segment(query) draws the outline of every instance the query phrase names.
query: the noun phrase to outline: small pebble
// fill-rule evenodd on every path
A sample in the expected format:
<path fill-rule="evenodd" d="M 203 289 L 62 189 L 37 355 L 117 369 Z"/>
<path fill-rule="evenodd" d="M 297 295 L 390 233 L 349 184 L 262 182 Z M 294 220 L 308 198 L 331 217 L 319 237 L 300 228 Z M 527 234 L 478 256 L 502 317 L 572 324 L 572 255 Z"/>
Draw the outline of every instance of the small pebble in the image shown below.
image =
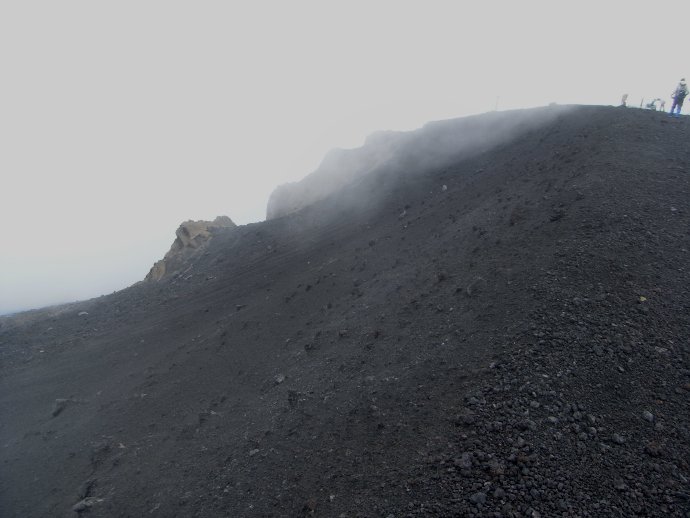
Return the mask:
<path fill-rule="evenodd" d="M 482 492 L 478 492 L 471 495 L 470 500 L 473 504 L 478 505 L 483 505 L 486 501 L 486 494 Z"/>

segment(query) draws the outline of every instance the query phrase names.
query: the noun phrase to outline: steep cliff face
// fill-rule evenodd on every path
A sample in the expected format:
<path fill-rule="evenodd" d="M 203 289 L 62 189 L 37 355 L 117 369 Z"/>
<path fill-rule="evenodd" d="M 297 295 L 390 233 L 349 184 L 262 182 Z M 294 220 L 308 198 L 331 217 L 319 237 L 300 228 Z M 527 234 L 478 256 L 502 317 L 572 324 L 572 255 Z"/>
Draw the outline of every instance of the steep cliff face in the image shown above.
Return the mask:
<path fill-rule="evenodd" d="M 165 277 L 181 271 L 189 262 L 192 257 L 207 245 L 217 229 L 237 227 L 228 216 L 220 216 L 211 221 L 184 221 L 176 231 L 176 238 L 170 249 L 163 258 L 155 263 L 145 278 L 146 281 L 158 281 Z"/>
<path fill-rule="evenodd" d="M 333 149 L 326 155 L 316 171 L 300 181 L 280 185 L 272 193 L 267 204 L 267 219 L 271 220 L 299 210 L 321 199 L 338 190 L 353 180 L 369 173 L 382 166 L 394 157 L 397 145 L 405 134 L 394 132 L 379 132 L 369 137 L 362 148 L 350 149 Z"/>
<path fill-rule="evenodd" d="M 369 136 L 362 147 L 348 150 L 338 149 L 329 152 L 316 170 L 300 181 L 278 186 L 270 196 L 267 207 L 267 221 L 295 212 L 320 200 L 339 190 L 346 185 L 375 171 L 385 169 L 391 170 L 430 169 L 441 167 L 488 151 L 508 142 L 514 137 L 550 121 L 572 108 L 556 105 L 537 109 L 490 113 L 471 117 L 431 122 L 419 129 L 408 132 L 380 131 Z"/>

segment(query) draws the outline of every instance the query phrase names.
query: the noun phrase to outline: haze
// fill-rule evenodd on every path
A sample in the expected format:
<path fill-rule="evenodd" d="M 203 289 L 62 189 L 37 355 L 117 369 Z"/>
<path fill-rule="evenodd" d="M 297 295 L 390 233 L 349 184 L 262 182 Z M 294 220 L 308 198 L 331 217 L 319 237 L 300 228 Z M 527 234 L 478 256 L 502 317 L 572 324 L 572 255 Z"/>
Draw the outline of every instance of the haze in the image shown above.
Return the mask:
<path fill-rule="evenodd" d="M 144 278 L 150 266 L 168 250 L 180 221 L 212 218 L 225 213 L 240 225 L 263 220 L 269 195 L 278 184 L 298 180 L 315 169 L 328 149 L 357 147 L 375 130 L 411 130 L 431 121 L 485 112 L 550 104 L 617 104 L 626 92 L 631 106 L 656 97 L 668 98 L 680 78 L 690 74 L 681 57 L 686 54 L 687 40 L 679 25 L 690 11 L 685 2 L 656 2 L 642 8 L 623 2 L 338 2 L 181 2 L 168 0 L 143 2 L 5 2 L 0 5 L 0 45 L 3 67 L 0 170 L 4 194 L 0 215 L 6 226 L 0 257 L 0 313 L 93 297 L 120 289 Z"/>

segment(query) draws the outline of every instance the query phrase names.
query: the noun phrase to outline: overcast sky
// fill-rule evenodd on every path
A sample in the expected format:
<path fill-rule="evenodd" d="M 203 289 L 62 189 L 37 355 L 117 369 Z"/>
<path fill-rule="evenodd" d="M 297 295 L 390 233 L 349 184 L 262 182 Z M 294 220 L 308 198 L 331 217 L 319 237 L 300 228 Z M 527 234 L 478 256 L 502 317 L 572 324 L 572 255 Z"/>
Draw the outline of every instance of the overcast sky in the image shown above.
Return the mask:
<path fill-rule="evenodd" d="M 547 1 L 283 1 L 9 0 L 0 3 L 0 173 L 2 192 L 0 219 L 5 225 L 0 252 L 0 313 L 110 293 L 143 279 L 151 265 L 168 250 L 180 221 L 211 218 L 224 213 L 240 225 L 263 220 L 269 193 L 280 183 L 297 180 L 315 169 L 326 151 L 334 147 L 357 147 L 374 130 L 412 130 L 429 121 L 491 111 L 559 103 L 618 105 L 622 93 L 630 93 L 629 104 L 639 105 L 641 98 L 668 97 L 680 78 L 690 73 L 687 2 L 654 2 L 643 8 L 629 2 Z"/>

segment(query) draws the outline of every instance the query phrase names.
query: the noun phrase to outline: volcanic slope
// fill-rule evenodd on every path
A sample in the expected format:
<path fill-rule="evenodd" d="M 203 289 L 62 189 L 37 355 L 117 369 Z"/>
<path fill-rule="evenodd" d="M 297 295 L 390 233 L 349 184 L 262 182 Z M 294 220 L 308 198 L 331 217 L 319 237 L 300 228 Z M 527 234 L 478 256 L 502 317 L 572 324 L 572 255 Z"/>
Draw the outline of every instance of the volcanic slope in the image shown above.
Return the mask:
<path fill-rule="evenodd" d="M 444 166 L 380 169 L 293 215 L 219 232 L 185 276 L 136 285 L 115 294 L 54 311 L 0 319 L 0 461 L 0 515 L 9 517 L 272 516 L 384 517 L 453 516 L 690 516 L 690 443 L 689 272 L 690 122 L 647 111 L 604 107 L 553 108 L 543 125 L 521 133 L 509 142 Z"/>

